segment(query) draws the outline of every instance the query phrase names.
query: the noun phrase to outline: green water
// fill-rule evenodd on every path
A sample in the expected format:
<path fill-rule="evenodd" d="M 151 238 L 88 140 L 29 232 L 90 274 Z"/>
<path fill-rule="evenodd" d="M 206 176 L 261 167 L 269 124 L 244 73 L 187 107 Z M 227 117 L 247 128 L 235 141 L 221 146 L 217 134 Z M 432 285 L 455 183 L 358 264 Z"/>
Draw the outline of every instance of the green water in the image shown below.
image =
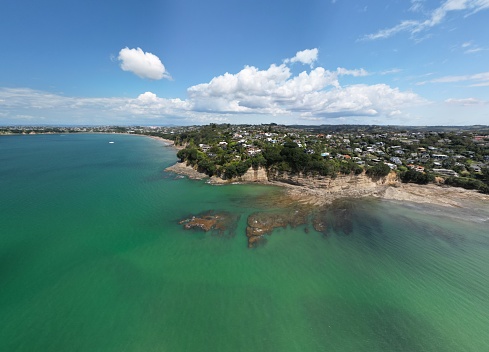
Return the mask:
<path fill-rule="evenodd" d="M 357 200 L 343 204 L 352 230 L 347 236 L 340 226 L 332 226 L 326 236 L 313 230 L 311 226 L 276 230 L 265 244 L 255 249 L 248 249 L 245 231 L 247 216 L 256 211 L 273 210 L 273 199 L 280 195 L 281 189 L 254 185 L 212 186 L 164 172 L 176 159 L 174 150 L 153 139 L 123 135 L 48 135 L 0 137 L 0 351 L 489 351 L 489 233 L 487 204 L 473 204 L 473 209 L 448 210 L 375 200 Z M 207 210 L 228 211 L 239 217 L 235 231 L 226 236 L 183 230 L 178 220 Z M 332 209 L 328 215 L 333 223 L 337 213 Z"/>

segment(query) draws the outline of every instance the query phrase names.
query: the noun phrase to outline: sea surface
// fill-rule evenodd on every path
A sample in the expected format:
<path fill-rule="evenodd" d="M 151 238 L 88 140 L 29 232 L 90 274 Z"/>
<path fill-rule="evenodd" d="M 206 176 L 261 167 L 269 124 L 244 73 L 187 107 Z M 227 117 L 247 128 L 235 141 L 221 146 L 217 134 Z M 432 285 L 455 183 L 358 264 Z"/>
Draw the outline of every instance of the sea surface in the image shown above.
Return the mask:
<path fill-rule="evenodd" d="M 130 135 L 66 135 L 0 136 L 0 351 L 187 351 L 377 351 L 489 351 L 489 204 L 473 204 L 472 208 L 448 209 L 372 199 L 347 200 L 324 216 L 334 225 L 337 215 L 343 219 L 325 233 L 316 232 L 311 225 L 276 229 L 263 245 L 249 250 L 245 233 L 247 217 L 254 212 L 274 211 L 274 202 L 283 192 L 281 188 L 257 185 L 214 186 L 165 172 L 165 168 L 176 162 L 175 150 L 158 140 Z M 179 220 L 207 211 L 227 211 L 235 216 L 235 224 L 224 234 L 184 230 Z"/>

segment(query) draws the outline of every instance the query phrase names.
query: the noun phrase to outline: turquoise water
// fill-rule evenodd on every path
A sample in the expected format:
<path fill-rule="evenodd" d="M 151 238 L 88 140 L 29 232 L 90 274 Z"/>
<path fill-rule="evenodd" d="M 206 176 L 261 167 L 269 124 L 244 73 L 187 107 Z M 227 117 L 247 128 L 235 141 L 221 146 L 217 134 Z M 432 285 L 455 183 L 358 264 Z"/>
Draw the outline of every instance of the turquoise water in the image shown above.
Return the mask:
<path fill-rule="evenodd" d="M 164 168 L 176 162 L 175 151 L 152 139 L 125 135 L 81 135 L 7 136 L 0 139 L 0 351 L 489 351 L 489 276 L 488 204 L 473 204 L 473 209 L 443 209 L 376 200 L 353 200 L 326 211 L 329 224 L 327 236 L 304 226 L 276 230 L 265 244 L 255 249 L 248 249 L 245 231 L 247 215 L 257 211 L 273 211 L 273 200 L 281 194 L 281 189 L 256 185 L 212 186 L 164 172 Z M 235 230 L 225 236 L 185 230 L 177 222 L 190 215 L 209 210 L 232 212 L 238 218 Z M 340 215 L 347 225 L 334 220 Z"/>

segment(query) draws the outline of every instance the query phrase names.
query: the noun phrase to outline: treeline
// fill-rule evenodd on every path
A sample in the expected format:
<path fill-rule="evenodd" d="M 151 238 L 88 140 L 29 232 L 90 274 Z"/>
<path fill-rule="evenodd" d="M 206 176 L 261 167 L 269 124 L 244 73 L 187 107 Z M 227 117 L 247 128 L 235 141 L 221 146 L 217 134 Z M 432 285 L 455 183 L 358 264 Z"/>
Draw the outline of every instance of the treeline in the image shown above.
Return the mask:
<path fill-rule="evenodd" d="M 489 194 L 489 168 L 483 168 L 480 174 L 476 176 L 478 178 L 460 177 L 450 177 L 445 180 L 445 184 L 448 185 L 458 187 L 462 187 L 466 189 L 470 189 L 477 190 L 482 193 Z"/>
<path fill-rule="evenodd" d="M 406 183 L 427 184 L 431 182 L 434 182 L 435 178 L 435 176 L 431 173 L 419 172 L 415 170 L 411 169 L 408 170 L 400 173 L 400 178 L 402 182 Z"/>
<path fill-rule="evenodd" d="M 301 173 L 305 175 L 318 175 L 335 177 L 338 173 L 347 174 L 359 174 L 363 172 L 363 168 L 351 160 L 324 159 L 319 153 L 307 153 L 304 148 L 300 148 L 297 143 L 291 142 L 286 142 L 282 145 L 268 145 L 263 152 L 263 156 L 266 161 L 266 167 L 270 170 L 274 170 L 280 172 L 286 172 Z"/>
<path fill-rule="evenodd" d="M 461 187 L 467 189 L 477 190 L 482 193 L 489 194 L 489 185 L 480 180 L 471 178 L 461 177 L 449 177 L 445 180 L 445 184 L 450 186 Z"/>
<path fill-rule="evenodd" d="M 243 158 L 241 156 L 238 160 L 233 152 L 232 146 L 224 149 L 216 146 L 212 147 L 208 153 L 203 152 L 195 146 L 189 146 L 178 151 L 177 156 L 182 162 L 187 162 L 187 164 L 197 168 L 198 171 L 204 173 L 209 176 L 222 176 L 225 178 L 230 179 L 235 177 L 242 176 L 252 167 L 256 169 L 261 166 L 265 166 L 266 162 L 262 155 Z"/>
<path fill-rule="evenodd" d="M 303 148 L 299 147 L 297 143 L 287 142 L 282 145 L 267 145 L 261 153 L 251 156 L 247 154 L 245 149 L 234 143 L 223 147 L 214 145 L 205 153 L 192 144 L 181 150 L 177 153 L 177 157 L 183 162 L 197 168 L 197 170 L 210 176 L 222 176 L 227 179 L 244 175 L 249 168 L 255 168 L 264 167 L 272 171 L 298 173 L 306 175 L 334 177 L 339 174 L 361 174 L 365 169 L 351 160 L 342 160 L 325 158 L 317 153 L 309 153 Z M 367 169 L 367 174 L 371 176 L 386 176 L 390 171 L 390 167 L 383 163 L 379 163 Z"/>

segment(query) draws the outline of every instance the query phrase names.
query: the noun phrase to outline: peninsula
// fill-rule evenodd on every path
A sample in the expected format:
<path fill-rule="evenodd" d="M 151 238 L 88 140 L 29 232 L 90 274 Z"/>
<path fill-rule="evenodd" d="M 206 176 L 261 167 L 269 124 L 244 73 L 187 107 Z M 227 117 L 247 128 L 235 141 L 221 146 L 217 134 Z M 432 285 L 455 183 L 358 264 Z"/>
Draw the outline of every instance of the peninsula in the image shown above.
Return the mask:
<path fill-rule="evenodd" d="M 489 128 L 484 126 L 464 127 L 425 127 L 345 126 L 282 126 L 274 124 L 262 125 L 213 125 L 176 128 L 160 136 L 171 140 L 179 149 L 177 155 L 181 162 L 168 169 L 195 179 L 208 177 L 210 183 L 249 182 L 269 183 L 294 186 L 289 193 L 330 195 L 329 199 L 348 196 L 379 195 L 388 198 L 403 198 L 418 201 L 441 203 L 451 203 L 449 194 L 455 194 L 454 201 L 460 197 L 461 190 L 446 191 L 448 185 L 473 190 L 483 194 L 489 194 Z M 399 195 L 401 189 L 410 193 L 411 198 Z M 436 199 L 428 199 L 426 193 L 436 193 Z"/>

